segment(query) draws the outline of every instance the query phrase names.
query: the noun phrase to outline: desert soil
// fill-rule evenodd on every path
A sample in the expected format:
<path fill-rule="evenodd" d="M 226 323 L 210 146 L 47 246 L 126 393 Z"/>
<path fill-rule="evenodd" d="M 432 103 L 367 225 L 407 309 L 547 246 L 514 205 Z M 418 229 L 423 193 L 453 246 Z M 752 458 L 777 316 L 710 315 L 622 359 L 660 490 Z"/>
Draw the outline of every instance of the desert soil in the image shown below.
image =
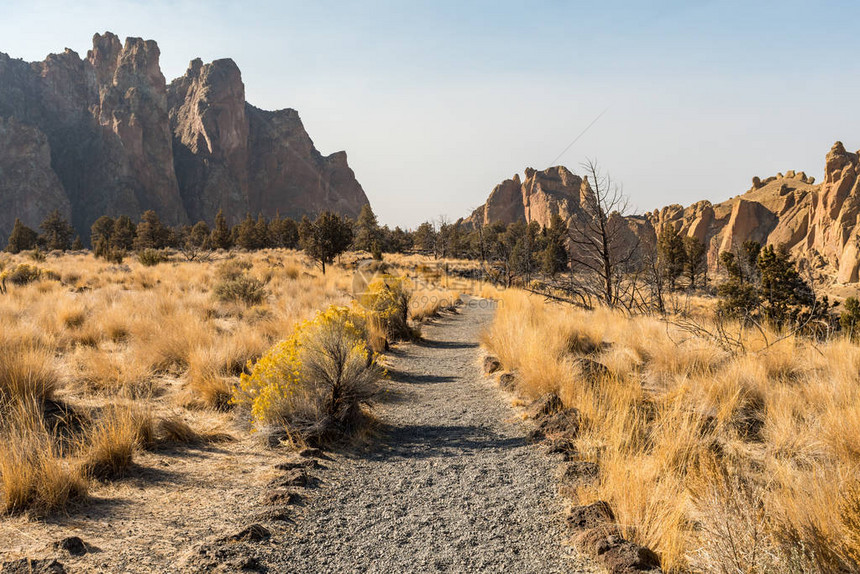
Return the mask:
<path fill-rule="evenodd" d="M 97 489 L 91 502 L 71 515 L 38 522 L 21 518 L 0 520 L 0 562 L 21 557 L 59 559 L 68 572 L 152 572 L 253 570 L 304 573 L 337 572 L 595 572 L 596 568 L 566 545 L 562 520 L 563 502 L 557 493 L 555 474 L 557 462 L 526 441 L 529 425 L 494 383 L 481 375 L 478 337 L 493 315 L 492 302 L 476 299 L 423 327 L 422 341 L 396 347 L 387 355 L 391 380 L 375 412 L 379 427 L 364 447 L 325 456 L 321 468 L 309 470 L 312 488 L 297 488 L 302 500 L 286 508 L 287 520 L 273 520 L 266 502 L 267 484 L 282 474 L 273 465 L 291 457 L 280 449 L 270 450 L 251 438 L 189 452 L 162 452 L 139 457 L 136 474 L 122 482 Z M 253 523 L 262 523 L 272 536 L 257 542 L 224 543 L 224 538 Z M 66 536 L 81 536 L 95 551 L 74 558 L 50 545 Z"/>

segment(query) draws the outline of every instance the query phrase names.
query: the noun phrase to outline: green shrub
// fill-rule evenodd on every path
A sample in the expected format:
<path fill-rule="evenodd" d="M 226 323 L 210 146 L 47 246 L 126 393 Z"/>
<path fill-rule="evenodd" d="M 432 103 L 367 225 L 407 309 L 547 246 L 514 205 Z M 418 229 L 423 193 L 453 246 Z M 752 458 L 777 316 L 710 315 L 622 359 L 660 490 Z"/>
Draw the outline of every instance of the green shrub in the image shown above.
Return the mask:
<path fill-rule="evenodd" d="M 213 291 L 217 299 L 224 302 L 238 302 L 249 306 L 261 304 L 267 295 L 265 287 L 266 282 L 255 278 L 243 276 L 227 279 L 223 279 L 215 285 Z"/>
<path fill-rule="evenodd" d="M 224 280 L 233 280 L 244 276 L 246 272 L 254 266 L 249 261 L 242 259 L 231 259 L 220 264 L 216 270 L 215 273 L 218 278 Z"/>
<path fill-rule="evenodd" d="M 42 262 L 46 260 L 46 255 L 40 249 L 36 248 L 26 253 L 28 257 L 34 261 L 38 262 Z"/>
<path fill-rule="evenodd" d="M 39 280 L 43 275 L 43 270 L 35 266 L 27 264 L 19 264 L 12 267 L 0 274 L 0 280 L 10 283 L 17 286 L 25 285 Z"/>
<path fill-rule="evenodd" d="M 858 333 L 860 325 L 860 301 L 854 297 L 848 297 L 844 302 L 844 307 L 839 320 L 840 326 L 849 338 L 856 339 L 860 333 Z"/>
<path fill-rule="evenodd" d="M 148 267 L 157 265 L 167 260 L 166 254 L 160 250 L 148 248 L 149 249 L 144 249 L 138 252 L 138 261 L 144 266 Z"/>

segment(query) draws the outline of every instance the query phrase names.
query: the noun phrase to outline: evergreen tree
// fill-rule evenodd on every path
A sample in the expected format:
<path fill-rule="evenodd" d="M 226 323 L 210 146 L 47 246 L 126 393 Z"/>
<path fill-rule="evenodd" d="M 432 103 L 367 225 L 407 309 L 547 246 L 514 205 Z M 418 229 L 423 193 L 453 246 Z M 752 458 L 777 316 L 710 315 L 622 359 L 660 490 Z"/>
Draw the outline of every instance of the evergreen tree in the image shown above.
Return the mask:
<path fill-rule="evenodd" d="M 53 210 L 40 225 L 43 233 L 40 237 L 40 241 L 47 250 L 58 250 L 65 251 L 71 248 L 72 239 L 74 235 L 74 230 L 66 219 L 62 217 L 59 210 Z"/>
<path fill-rule="evenodd" d="M 136 238 L 134 242 L 134 248 L 137 250 L 152 249 L 161 249 L 167 246 L 170 241 L 170 231 L 163 225 L 155 211 L 149 210 L 141 215 L 141 220 L 137 227 Z"/>
<path fill-rule="evenodd" d="M 269 224 L 260 212 L 255 227 L 255 231 L 257 242 L 257 249 L 263 249 L 273 247 L 269 233 Z"/>
<path fill-rule="evenodd" d="M 663 272 L 671 290 L 675 290 L 677 279 L 684 273 L 685 265 L 686 253 L 684 249 L 684 241 L 677 228 L 672 224 L 665 224 L 658 239 L 658 256 L 660 259 L 660 266 Z"/>
<path fill-rule="evenodd" d="M 34 249 L 37 243 L 38 235 L 36 231 L 24 225 L 20 220 L 16 218 L 12 231 L 8 240 L 6 251 L 15 254 L 28 250 Z"/>
<path fill-rule="evenodd" d="M 357 220 L 355 238 L 353 247 L 357 250 L 371 251 L 374 242 L 381 242 L 382 238 L 376 215 L 373 211 L 369 203 L 363 205 Z"/>
<path fill-rule="evenodd" d="M 424 222 L 419 225 L 414 234 L 414 243 L 415 247 L 422 251 L 429 252 L 435 250 L 437 233 L 432 223 L 428 222 Z"/>
<path fill-rule="evenodd" d="M 684 260 L 684 271 L 689 283 L 690 288 L 695 288 L 699 278 L 706 279 L 707 271 L 707 254 L 705 245 L 695 237 L 688 236 L 683 238 L 683 246 L 685 255 Z"/>
<path fill-rule="evenodd" d="M 92 224 L 91 229 L 90 242 L 92 246 L 95 257 L 100 258 L 106 258 L 111 249 L 111 243 L 113 236 L 115 223 L 114 219 L 108 216 L 101 216 Z"/>
<path fill-rule="evenodd" d="M 390 251 L 398 253 L 404 253 L 410 250 L 413 246 L 412 236 L 397 225 L 394 230 L 389 233 L 386 242 Z"/>
<path fill-rule="evenodd" d="M 256 224 L 250 213 L 247 213 L 245 218 L 238 225 L 234 227 L 233 233 L 234 237 L 234 242 L 237 247 L 248 250 L 254 250 L 259 248 L 260 243 Z"/>
<path fill-rule="evenodd" d="M 130 217 L 125 215 L 121 215 L 114 220 L 113 230 L 110 242 L 112 250 L 129 251 L 133 248 L 137 233 L 136 227 Z"/>
<path fill-rule="evenodd" d="M 850 339 L 857 339 L 860 334 L 860 301 L 855 297 L 848 297 L 844 302 L 844 307 L 839 320 L 840 326 Z"/>
<path fill-rule="evenodd" d="M 269 224 L 269 236 L 273 246 L 292 249 L 298 246 L 299 235 L 298 230 L 298 225 L 293 219 L 287 218 L 282 218 L 277 214 Z"/>
<path fill-rule="evenodd" d="M 204 221 L 198 221 L 190 230 L 187 240 L 195 247 L 201 249 L 205 249 L 209 247 L 211 233 L 208 224 Z"/>
<path fill-rule="evenodd" d="M 336 257 L 345 251 L 353 241 L 353 229 L 350 221 L 334 213 L 326 211 L 320 214 L 315 221 L 311 221 L 307 216 L 303 217 L 302 221 L 299 227 L 300 243 L 301 247 L 309 256 L 320 264 L 324 275 L 326 270 L 326 265 L 332 263 Z"/>
<path fill-rule="evenodd" d="M 567 268 L 568 262 L 568 254 L 566 242 L 567 234 L 567 226 L 563 219 L 557 214 L 553 214 L 549 227 L 545 229 L 546 242 L 546 246 L 541 253 L 541 269 L 543 273 L 553 276 Z"/>
<path fill-rule="evenodd" d="M 72 243 L 71 249 L 75 251 L 79 251 L 84 249 L 84 246 L 80 236 L 76 235 L 74 240 Z"/>
<path fill-rule="evenodd" d="M 215 218 L 215 225 L 212 231 L 211 240 L 212 247 L 216 249 L 222 249 L 227 250 L 231 248 L 233 243 L 230 229 L 222 210 L 220 208 Z"/>

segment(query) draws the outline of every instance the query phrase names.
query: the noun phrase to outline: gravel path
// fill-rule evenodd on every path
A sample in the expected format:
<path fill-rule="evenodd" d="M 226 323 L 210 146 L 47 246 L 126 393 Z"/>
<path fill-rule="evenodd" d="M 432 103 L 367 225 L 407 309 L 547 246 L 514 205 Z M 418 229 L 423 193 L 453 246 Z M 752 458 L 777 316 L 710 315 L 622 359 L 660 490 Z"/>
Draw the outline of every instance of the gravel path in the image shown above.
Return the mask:
<path fill-rule="evenodd" d="M 559 516 L 563 506 L 556 493 L 553 462 L 524 440 L 527 429 L 499 391 L 479 373 L 477 336 L 493 317 L 486 301 L 473 300 L 458 312 L 423 327 L 424 341 L 399 347 L 391 353 L 390 393 L 375 412 L 383 424 L 382 435 L 368 451 L 347 457 L 338 455 L 325 470 L 315 472 L 323 481 L 267 561 L 291 572 L 544 572 L 593 572 L 597 570 L 561 543 L 564 537 Z"/>

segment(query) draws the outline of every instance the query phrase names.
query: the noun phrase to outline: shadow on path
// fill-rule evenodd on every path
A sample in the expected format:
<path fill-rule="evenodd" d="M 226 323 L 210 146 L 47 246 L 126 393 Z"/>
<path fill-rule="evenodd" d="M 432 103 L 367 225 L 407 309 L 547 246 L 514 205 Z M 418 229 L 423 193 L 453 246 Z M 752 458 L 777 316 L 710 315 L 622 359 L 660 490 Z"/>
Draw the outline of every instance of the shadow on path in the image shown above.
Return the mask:
<path fill-rule="evenodd" d="M 407 459 L 419 459 L 439 457 L 457 457 L 478 451 L 487 451 L 506 450 L 521 447 L 526 444 L 525 437 L 504 437 L 484 427 L 472 425 L 409 425 L 403 426 L 381 425 L 378 430 L 383 439 L 379 447 L 363 454 L 364 458 L 380 461 L 396 458 Z"/>
<path fill-rule="evenodd" d="M 415 342 L 415 346 L 428 348 L 451 349 L 465 349 L 476 348 L 480 345 L 476 342 L 466 342 L 444 341 L 437 341 L 425 339 L 422 339 Z"/>

